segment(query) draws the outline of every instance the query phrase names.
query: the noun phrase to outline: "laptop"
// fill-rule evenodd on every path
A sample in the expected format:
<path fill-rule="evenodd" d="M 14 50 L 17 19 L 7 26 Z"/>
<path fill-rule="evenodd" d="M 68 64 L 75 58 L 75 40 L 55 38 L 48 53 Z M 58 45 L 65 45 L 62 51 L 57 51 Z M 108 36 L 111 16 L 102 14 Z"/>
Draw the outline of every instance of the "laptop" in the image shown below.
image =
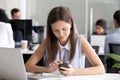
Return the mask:
<path fill-rule="evenodd" d="M 20 49 L 16 48 L 0 48 L 0 80 L 2 79 L 5 80 L 27 80 L 27 75 L 25 69 L 23 58 L 22 53 L 21 53 Z"/>

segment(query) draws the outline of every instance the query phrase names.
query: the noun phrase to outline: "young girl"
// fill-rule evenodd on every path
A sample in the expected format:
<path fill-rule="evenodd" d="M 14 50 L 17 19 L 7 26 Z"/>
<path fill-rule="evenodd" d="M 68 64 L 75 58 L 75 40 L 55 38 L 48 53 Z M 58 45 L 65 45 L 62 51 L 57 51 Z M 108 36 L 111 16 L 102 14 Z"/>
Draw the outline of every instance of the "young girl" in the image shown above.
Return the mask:
<path fill-rule="evenodd" d="M 69 9 L 65 7 L 61 6 L 57 7 L 56 7 L 51 10 L 48 16 L 47 23 L 47 38 L 43 41 L 35 52 L 31 57 L 26 64 L 26 70 L 29 72 L 52 72 L 58 69 L 58 65 L 61 63 L 67 63 L 69 64 L 69 68 L 62 67 L 60 68 L 65 70 L 59 70 L 62 74 L 67 76 L 70 75 L 78 75 L 95 74 L 102 74 L 105 72 L 104 67 L 101 61 L 95 52 L 85 38 L 81 36 L 77 35 L 75 31 L 73 18 L 71 14 Z M 86 56 L 93 66 L 93 67 L 86 68 L 84 67 L 85 63 L 85 56 Z M 37 66 L 36 64 L 40 61 L 43 56 L 44 58 L 44 66 Z"/>

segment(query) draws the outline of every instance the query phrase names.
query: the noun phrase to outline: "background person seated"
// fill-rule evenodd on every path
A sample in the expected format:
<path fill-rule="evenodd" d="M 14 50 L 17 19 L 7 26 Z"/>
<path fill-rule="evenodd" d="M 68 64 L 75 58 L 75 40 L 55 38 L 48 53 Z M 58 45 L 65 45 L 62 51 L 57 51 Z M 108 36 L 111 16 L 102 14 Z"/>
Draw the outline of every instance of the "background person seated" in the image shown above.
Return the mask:
<path fill-rule="evenodd" d="M 23 32 L 20 30 L 16 30 L 15 32 L 14 30 L 14 35 L 15 45 L 16 47 L 20 47 L 21 45 L 21 40 L 23 40 Z M 11 11 L 11 18 L 14 20 L 21 20 L 21 16 L 22 18 L 20 10 L 17 8 L 13 8 Z M 32 32 L 32 36 L 33 42 L 35 38 L 36 40 L 36 36 L 37 36 L 35 31 L 33 29 Z M 19 37 L 18 38 L 18 36 L 19 36 Z"/>
<path fill-rule="evenodd" d="M 95 24 L 96 30 L 96 32 L 93 32 L 93 35 L 106 35 L 107 33 L 106 34 L 107 23 L 104 19 L 101 19 L 97 20 Z"/>
<path fill-rule="evenodd" d="M 14 31 L 13 34 L 15 42 L 15 47 L 20 47 L 21 45 L 21 40 L 23 40 L 23 35 L 22 31 L 18 30 Z M 19 9 L 15 8 L 14 7 L 11 11 L 11 17 L 13 20 L 17 20 L 21 19 L 21 13 Z"/>
<path fill-rule="evenodd" d="M 118 10 L 114 13 L 113 17 L 113 21 L 115 30 L 113 33 L 107 35 L 105 39 L 104 53 L 107 54 L 111 53 L 109 47 L 110 47 L 109 44 L 112 43 L 116 44 L 120 44 L 120 36 L 119 38 L 120 32 L 120 10 Z M 117 70 L 117 71 L 113 69 L 113 71 L 111 66 L 110 68 L 110 64 L 115 64 L 110 61 L 109 62 L 109 58 L 106 59 L 107 67 L 107 72 L 113 72 L 113 73 L 117 72 L 117 74 L 119 70 Z"/>
<path fill-rule="evenodd" d="M 115 31 L 112 33 L 106 36 L 105 41 L 104 51 L 105 53 L 109 53 L 110 52 L 109 47 L 109 43 L 118 43 L 119 45 L 120 41 L 120 36 L 119 38 L 120 32 L 120 10 L 119 10 L 115 12 L 113 16 L 113 20 Z"/>
<path fill-rule="evenodd" d="M 21 19 L 21 13 L 19 9 L 15 8 L 14 7 L 11 11 L 11 15 L 12 19 L 17 19 L 15 20 L 20 19 Z"/>

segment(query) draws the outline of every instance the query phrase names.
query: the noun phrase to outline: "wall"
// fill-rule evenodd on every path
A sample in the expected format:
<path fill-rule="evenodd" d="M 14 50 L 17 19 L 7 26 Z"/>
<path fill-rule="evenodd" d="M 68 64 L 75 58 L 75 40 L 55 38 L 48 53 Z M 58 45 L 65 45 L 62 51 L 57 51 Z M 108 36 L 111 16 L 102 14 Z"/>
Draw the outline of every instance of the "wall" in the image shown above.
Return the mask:
<path fill-rule="evenodd" d="M 108 31 L 111 32 L 114 30 L 113 19 L 113 15 L 116 10 L 120 9 L 120 1 L 118 0 L 101 0 L 97 1 L 95 0 L 91 0 L 87 3 L 89 3 L 89 11 L 91 7 L 93 10 L 93 19 L 92 23 L 93 31 L 95 31 L 95 23 L 98 19 L 102 18 L 106 20 L 108 25 L 107 28 Z M 87 20 L 90 22 L 90 19 Z M 90 25 L 89 23 L 88 25 Z M 89 12 L 90 14 L 90 11 Z"/>
<path fill-rule="evenodd" d="M 27 4 L 30 6 L 29 8 L 31 7 L 32 10 L 28 9 L 31 11 L 28 11 L 28 15 L 29 13 L 33 14 L 27 17 L 29 18 L 33 18 L 34 20 L 34 24 L 37 24 L 35 23 L 42 25 L 46 25 L 47 17 L 49 12 L 53 7 L 58 6 L 64 6 L 68 7 L 71 11 L 74 17 L 75 23 L 77 27 L 79 33 L 80 33 L 84 34 L 85 32 L 85 0 L 37 0 L 36 2 L 30 1 L 32 3 Z M 34 10 L 33 7 L 34 6 L 37 5 L 37 7 L 34 7 Z"/>
<path fill-rule="evenodd" d="M 68 7 L 71 11 L 74 17 L 75 23 L 77 27 L 79 33 L 81 34 L 85 34 L 89 35 L 90 33 L 90 28 L 91 26 L 90 21 L 91 23 L 90 19 L 91 15 L 90 17 L 90 9 L 93 8 L 93 14 L 92 29 L 95 30 L 94 26 L 94 22 L 95 23 L 97 19 L 102 18 L 106 19 L 108 23 L 108 30 L 111 32 L 114 28 L 113 29 L 113 24 L 112 20 L 113 22 L 112 16 L 115 10 L 120 9 L 120 1 L 118 0 L 0 0 L 0 7 L 5 9 L 7 12 L 10 18 L 10 10 L 15 7 L 20 8 L 20 9 L 22 13 L 23 18 L 32 19 L 33 21 L 33 25 L 44 25 L 46 26 L 47 17 L 49 12 L 53 7 L 58 6 L 64 6 Z"/>
<path fill-rule="evenodd" d="M 74 17 L 75 23 L 77 27 L 79 33 L 81 34 L 85 34 L 86 37 L 90 36 L 91 32 L 95 30 L 95 26 L 94 25 L 97 19 L 101 18 L 106 19 L 106 20 L 108 23 L 108 31 L 111 32 L 114 28 L 112 16 L 115 10 L 120 9 L 120 1 L 118 0 L 37 0 L 33 1 L 27 0 L 29 1 L 28 5 L 29 5 L 27 9 L 28 11 L 27 15 L 29 15 L 28 18 L 32 18 L 33 20 L 34 25 L 46 25 L 47 17 L 49 12 L 53 7 L 58 6 L 62 6 L 60 5 L 68 7 L 71 11 Z M 90 9 L 92 8 L 93 10 L 93 17 L 92 15 L 93 20 L 91 23 L 90 16 L 91 18 L 90 13 Z M 92 26 L 92 30 L 91 28 Z"/>
<path fill-rule="evenodd" d="M 12 8 L 19 8 L 20 9 L 22 14 L 22 18 L 26 18 L 26 0 L 0 0 L 0 8 L 2 8 L 6 10 L 6 14 L 7 13 L 9 18 L 11 18 L 10 12 Z"/>

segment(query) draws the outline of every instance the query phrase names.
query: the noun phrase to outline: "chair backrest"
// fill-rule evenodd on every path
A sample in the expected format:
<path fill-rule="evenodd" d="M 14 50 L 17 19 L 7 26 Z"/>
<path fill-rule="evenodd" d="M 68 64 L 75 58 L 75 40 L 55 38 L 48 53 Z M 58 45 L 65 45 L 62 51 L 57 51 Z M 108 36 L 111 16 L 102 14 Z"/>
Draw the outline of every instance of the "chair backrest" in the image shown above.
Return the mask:
<path fill-rule="evenodd" d="M 95 51 L 98 55 L 99 50 L 99 46 L 92 46 L 92 47 Z"/>
<path fill-rule="evenodd" d="M 116 61 L 108 57 L 107 57 L 106 61 L 107 65 L 107 72 L 110 73 L 118 73 L 119 69 L 115 68 L 112 68 L 113 64 L 117 63 L 116 62 Z M 114 53 L 120 55 L 120 42 L 119 44 L 115 43 L 109 43 L 109 47 L 110 53 Z"/>
<path fill-rule="evenodd" d="M 18 30 L 19 31 L 14 31 L 13 33 L 15 42 L 21 42 L 22 39 L 23 41 L 23 36 L 22 31 Z"/>
<path fill-rule="evenodd" d="M 110 43 L 109 45 L 110 53 L 115 53 L 120 55 L 120 44 L 114 43 Z"/>

